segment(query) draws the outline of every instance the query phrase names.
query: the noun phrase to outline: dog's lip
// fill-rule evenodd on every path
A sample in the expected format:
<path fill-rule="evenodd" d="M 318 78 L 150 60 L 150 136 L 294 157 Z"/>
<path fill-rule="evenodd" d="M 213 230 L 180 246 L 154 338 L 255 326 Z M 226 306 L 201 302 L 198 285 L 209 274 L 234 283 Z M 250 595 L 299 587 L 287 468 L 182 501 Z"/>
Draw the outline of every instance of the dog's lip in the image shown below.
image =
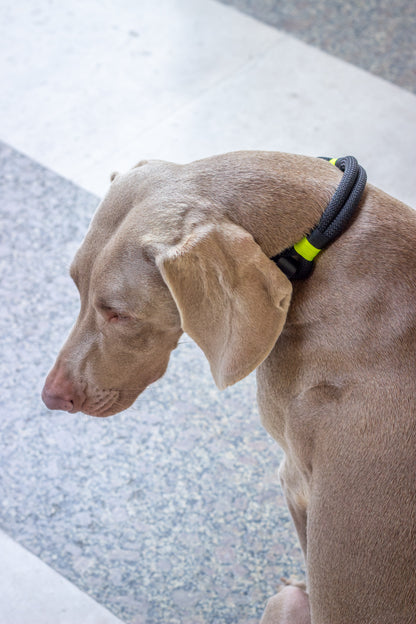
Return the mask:
<path fill-rule="evenodd" d="M 86 387 L 84 390 L 82 398 L 78 403 L 71 401 L 71 408 L 65 411 L 71 414 L 75 414 L 79 412 L 97 418 L 106 418 L 117 414 L 131 406 L 140 394 L 150 385 L 159 380 L 163 373 L 159 371 L 149 377 L 143 385 L 139 389 L 134 392 L 124 392 L 119 389 L 113 389 L 117 394 L 111 403 L 97 406 L 90 402 L 90 398 L 86 395 Z"/>
<path fill-rule="evenodd" d="M 68 413 L 72 414 L 79 413 L 89 416 L 98 418 L 103 417 L 107 417 L 113 415 L 117 413 L 122 410 L 112 411 L 112 406 L 111 406 L 103 411 L 98 410 L 94 410 L 93 406 L 88 406 L 89 404 L 83 405 L 78 409 L 74 409 Z"/>
<path fill-rule="evenodd" d="M 145 388 L 159 380 L 163 374 L 158 373 L 149 379 L 149 380 L 146 384 Z"/>
<path fill-rule="evenodd" d="M 118 406 L 116 410 L 113 409 L 113 405 L 103 411 L 95 411 L 92 409 L 89 410 L 87 405 L 86 410 L 82 409 L 81 408 L 80 412 L 88 416 L 96 418 L 107 418 L 117 414 L 126 409 L 129 405 L 124 406 L 126 407 Z"/>
<path fill-rule="evenodd" d="M 117 414 L 125 410 L 132 405 L 139 395 L 146 389 L 149 384 L 146 384 L 136 392 L 132 393 L 122 393 L 122 391 L 118 391 L 118 395 L 114 399 L 114 401 L 110 404 L 95 408 L 94 405 L 88 404 L 88 399 L 85 400 L 78 410 L 74 410 L 72 413 L 78 411 L 86 415 L 96 418 L 107 418 Z"/>

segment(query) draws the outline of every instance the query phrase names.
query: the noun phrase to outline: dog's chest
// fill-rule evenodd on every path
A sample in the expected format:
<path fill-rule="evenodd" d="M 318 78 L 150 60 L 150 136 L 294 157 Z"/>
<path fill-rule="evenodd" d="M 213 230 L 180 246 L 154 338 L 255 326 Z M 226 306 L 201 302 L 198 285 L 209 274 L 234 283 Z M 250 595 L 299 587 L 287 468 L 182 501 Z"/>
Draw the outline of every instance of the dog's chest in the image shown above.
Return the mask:
<path fill-rule="evenodd" d="M 288 421 L 291 416 L 291 409 L 293 401 L 302 389 L 303 363 L 296 345 L 286 336 L 282 334 L 275 347 L 268 357 L 257 369 L 257 395 L 260 414 L 263 425 L 284 449 L 285 443 L 285 432 Z"/>
<path fill-rule="evenodd" d="M 317 367 L 311 366 L 310 356 L 313 346 L 300 337 L 295 337 L 289 332 L 283 332 L 272 352 L 257 370 L 258 402 L 262 425 L 284 450 L 290 448 L 303 458 L 322 422 L 323 414 L 330 403 L 335 406 L 341 398 L 342 390 L 333 381 L 325 366 Z"/>

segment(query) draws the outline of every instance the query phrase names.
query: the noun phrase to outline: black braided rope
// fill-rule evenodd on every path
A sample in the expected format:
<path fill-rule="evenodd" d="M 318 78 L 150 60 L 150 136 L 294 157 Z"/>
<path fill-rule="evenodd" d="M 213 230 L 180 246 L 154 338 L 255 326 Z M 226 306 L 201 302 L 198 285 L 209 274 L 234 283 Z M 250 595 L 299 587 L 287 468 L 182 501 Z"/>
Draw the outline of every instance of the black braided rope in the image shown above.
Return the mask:
<path fill-rule="evenodd" d="M 367 178 L 365 170 L 361 167 L 353 156 L 348 156 L 336 159 L 335 166 L 344 172 L 342 179 L 316 228 L 324 237 L 328 241 L 315 246 L 322 248 L 331 242 L 345 230 L 354 212 L 357 207 L 366 184 Z M 312 240 L 308 237 L 309 243 L 314 244 Z"/>
<path fill-rule="evenodd" d="M 352 155 L 336 159 L 335 164 L 343 173 L 342 179 L 317 225 L 307 237 L 310 244 L 321 250 L 334 241 L 347 227 L 360 202 L 367 180 L 367 174 Z M 309 276 L 313 268 L 313 261 L 307 260 L 298 254 L 295 249 L 292 247 L 273 257 L 272 259 L 290 279 L 304 279 Z M 320 157 L 328 161 L 333 160 L 326 157 Z"/>
<path fill-rule="evenodd" d="M 335 164 L 344 174 L 339 185 L 331 199 L 317 227 L 324 235 L 326 230 L 331 224 L 342 208 L 352 189 L 356 181 L 358 173 L 358 162 L 354 157 L 349 156 L 337 159 Z"/>
<path fill-rule="evenodd" d="M 327 228 L 325 231 L 325 235 L 329 238 L 331 242 L 345 230 L 358 206 L 367 181 L 367 176 L 365 170 L 359 165 L 356 181 L 341 211 Z"/>

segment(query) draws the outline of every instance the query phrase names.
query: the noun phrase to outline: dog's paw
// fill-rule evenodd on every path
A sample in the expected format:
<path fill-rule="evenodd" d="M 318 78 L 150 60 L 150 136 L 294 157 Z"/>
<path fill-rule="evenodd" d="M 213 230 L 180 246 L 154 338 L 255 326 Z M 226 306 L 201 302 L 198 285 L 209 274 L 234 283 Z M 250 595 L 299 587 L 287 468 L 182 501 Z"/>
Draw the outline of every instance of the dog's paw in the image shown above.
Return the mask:
<path fill-rule="evenodd" d="M 269 599 L 262 617 L 260 624 L 311 624 L 309 601 L 308 595 L 305 591 L 305 584 L 293 579 L 288 580 L 284 578 L 280 581 L 284 584 L 279 589 L 276 594 Z"/>
<path fill-rule="evenodd" d="M 283 586 L 291 586 L 296 587 L 300 589 L 305 592 L 307 591 L 306 584 L 302 581 L 300 581 L 291 577 L 292 578 L 286 579 L 285 577 L 281 577 L 280 580 Z M 279 587 L 278 591 L 282 589 L 284 587 Z"/>

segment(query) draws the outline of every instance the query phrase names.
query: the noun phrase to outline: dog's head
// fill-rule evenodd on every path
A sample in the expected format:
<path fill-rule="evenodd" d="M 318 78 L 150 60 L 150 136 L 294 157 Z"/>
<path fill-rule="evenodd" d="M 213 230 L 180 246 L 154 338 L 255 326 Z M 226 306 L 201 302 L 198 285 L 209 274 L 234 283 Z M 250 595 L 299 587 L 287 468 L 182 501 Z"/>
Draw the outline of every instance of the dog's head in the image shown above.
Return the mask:
<path fill-rule="evenodd" d="M 215 381 L 221 389 L 233 384 L 253 371 L 270 353 L 284 325 L 291 295 L 291 283 L 260 248 L 249 233 L 216 210 L 201 209 L 201 202 L 185 183 L 178 182 L 179 166 L 156 163 L 136 168 L 123 176 L 117 176 L 99 207 L 84 241 L 72 264 L 71 275 L 79 291 L 81 304 L 79 316 L 46 381 L 42 396 L 48 407 L 98 416 L 108 416 L 127 408 L 146 387 L 164 374 L 171 353 L 184 330 L 193 338 L 207 356 Z"/>

